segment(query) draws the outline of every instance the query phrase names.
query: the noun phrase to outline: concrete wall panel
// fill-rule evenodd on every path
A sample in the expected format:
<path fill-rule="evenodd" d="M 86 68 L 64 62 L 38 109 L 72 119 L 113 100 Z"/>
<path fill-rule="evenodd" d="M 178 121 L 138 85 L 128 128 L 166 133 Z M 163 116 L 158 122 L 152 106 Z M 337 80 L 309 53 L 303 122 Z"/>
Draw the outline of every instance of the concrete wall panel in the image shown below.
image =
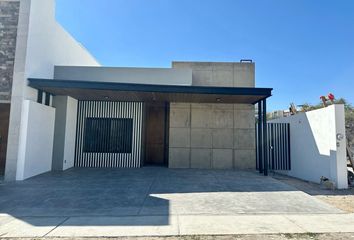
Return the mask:
<path fill-rule="evenodd" d="M 256 163 L 255 158 L 256 160 L 255 150 L 243 150 L 235 149 L 234 152 L 234 168 L 237 169 L 255 169 L 256 167 Z"/>
<path fill-rule="evenodd" d="M 170 128 L 169 137 L 169 147 L 172 148 L 176 147 L 179 148 L 186 148 L 190 147 L 191 138 L 190 137 L 190 128 Z"/>
<path fill-rule="evenodd" d="M 249 169 L 255 168 L 255 109 L 253 105 L 247 104 L 214 104 L 194 103 L 190 104 L 186 103 L 170 103 L 170 113 L 171 123 L 170 134 L 172 134 L 172 147 L 177 146 L 184 146 L 190 148 L 190 167 L 194 168 Z M 255 83 L 255 76 L 254 72 L 255 68 L 253 63 L 233 63 L 227 62 L 223 63 L 201 62 L 172 62 L 173 68 L 191 69 L 193 73 L 192 78 L 193 85 L 204 86 L 233 87 L 254 87 Z M 170 166 L 177 167 L 182 162 L 176 159 L 178 148 L 170 148 Z M 185 129 L 190 128 L 190 139 L 188 139 L 188 130 Z M 190 126 L 188 126 L 188 116 L 190 120 Z M 186 157 L 189 155 L 185 154 L 182 156 Z M 187 162 L 184 158 L 183 163 Z M 187 143 L 191 143 L 189 147 Z"/>
<path fill-rule="evenodd" d="M 233 118 L 234 112 L 231 108 L 231 110 L 221 110 L 218 108 L 213 110 L 212 119 L 213 117 L 213 122 L 212 127 L 215 128 L 233 128 L 234 124 L 234 122 Z M 230 106 L 232 106 L 231 104 Z"/>
<path fill-rule="evenodd" d="M 234 86 L 237 87 L 255 87 L 255 67 L 254 63 L 235 63 L 234 66 Z"/>
<path fill-rule="evenodd" d="M 237 149 L 255 149 L 255 130 L 253 129 L 235 129 L 234 132 L 234 148 Z"/>
<path fill-rule="evenodd" d="M 198 107 L 192 105 L 191 114 L 191 127 L 194 128 L 211 128 L 213 124 L 213 112 L 211 108 L 209 107 L 203 108 L 198 106 Z"/>
<path fill-rule="evenodd" d="M 208 148 L 208 149 L 212 148 L 212 130 L 208 128 L 192 128 L 191 131 L 191 147 L 194 148 Z"/>
<path fill-rule="evenodd" d="M 234 136 L 233 130 L 227 129 L 213 129 L 212 132 L 212 148 L 220 148 L 227 149 L 225 148 L 231 149 L 233 148 Z"/>
<path fill-rule="evenodd" d="M 193 70 L 192 75 L 192 85 L 197 86 L 213 86 L 213 77 L 212 73 L 214 73 L 210 70 Z"/>
<path fill-rule="evenodd" d="M 172 108 L 170 112 L 170 127 L 176 127 L 189 128 L 191 123 L 191 116 L 190 107 L 188 108 Z"/>
<path fill-rule="evenodd" d="M 235 110 L 234 113 L 234 126 L 235 128 L 250 129 L 254 129 L 255 127 L 255 112 L 251 110 Z"/>
<path fill-rule="evenodd" d="M 232 87 L 233 85 L 233 71 L 231 70 L 213 70 L 212 73 L 212 81 L 213 85 L 217 83 L 219 87 Z"/>
<path fill-rule="evenodd" d="M 190 148 L 176 148 L 170 147 L 169 150 L 169 168 L 190 168 Z"/>
<path fill-rule="evenodd" d="M 211 157 L 212 153 L 211 149 L 192 148 L 191 151 L 191 168 L 204 169 L 210 169 L 211 167 Z"/>
<path fill-rule="evenodd" d="M 250 110 L 255 111 L 255 106 L 251 104 L 235 104 L 233 106 L 235 111 L 236 110 Z"/>
<path fill-rule="evenodd" d="M 255 63 L 225 62 L 173 62 L 172 65 L 173 68 L 184 69 L 192 69 L 192 84 L 198 86 L 212 86 L 239 87 L 255 87 Z"/>
<path fill-rule="evenodd" d="M 212 152 L 212 168 L 215 169 L 232 169 L 233 167 L 233 150 L 231 149 L 213 149 Z"/>
<path fill-rule="evenodd" d="M 247 105 L 243 106 L 237 106 L 243 110 L 234 109 L 234 105 L 220 104 L 191 104 L 191 125 L 187 128 L 170 127 L 170 152 L 169 167 L 178 167 L 180 163 L 184 168 L 190 160 L 190 168 L 209 168 L 222 169 L 226 168 L 230 169 L 234 168 L 239 169 L 255 169 L 255 141 L 254 108 Z M 171 104 L 170 117 L 179 110 L 190 109 L 185 104 L 182 109 L 180 104 Z M 183 160 L 177 159 L 179 149 L 185 152 L 186 148 L 190 149 L 190 158 L 188 162 L 185 158 L 189 154 L 183 154 Z M 239 110 L 247 119 L 237 121 L 234 119 Z"/>

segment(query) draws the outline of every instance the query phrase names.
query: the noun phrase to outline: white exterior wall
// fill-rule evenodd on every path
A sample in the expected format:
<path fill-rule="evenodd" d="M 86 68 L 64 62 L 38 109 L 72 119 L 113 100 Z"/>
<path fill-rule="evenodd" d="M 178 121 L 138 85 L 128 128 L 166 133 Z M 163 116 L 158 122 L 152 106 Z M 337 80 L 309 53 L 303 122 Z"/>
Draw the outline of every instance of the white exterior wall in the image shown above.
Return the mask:
<path fill-rule="evenodd" d="M 67 102 L 66 123 L 65 132 L 64 151 L 64 155 L 63 170 L 74 167 L 75 149 L 76 132 L 77 114 L 77 110 L 78 102 L 77 100 L 70 97 L 68 97 Z"/>
<path fill-rule="evenodd" d="M 55 19 L 55 0 L 31 0 L 27 46 L 26 69 L 25 74 L 25 78 L 34 77 L 51 79 L 54 75 L 54 65 L 71 65 L 94 66 L 99 66 L 99 64 L 81 44 L 80 44 L 57 23 Z M 27 87 L 25 95 L 27 99 L 35 100 L 37 91 L 33 88 Z"/>
<path fill-rule="evenodd" d="M 54 78 L 61 80 L 78 80 L 104 82 L 134 83 L 141 84 L 150 84 L 173 85 L 183 85 L 188 86 L 192 85 L 192 70 L 190 69 L 157 68 L 137 68 L 129 67 L 131 68 L 121 67 L 86 67 L 64 66 L 56 66 L 54 73 Z"/>
<path fill-rule="evenodd" d="M 344 105 L 332 105 L 325 108 L 320 109 L 304 113 L 299 113 L 293 116 L 273 120 L 269 122 L 284 123 L 290 123 L 291 164 L 291 170 L 281 172 L 283 173 L 298 178 L 314 182 L 319 183 L 322 176 L 326 177 L 333 181 L 339 189 L 348 188 L 347 181 L 345 124 Z M 340 140 L 336 136 L 341 135 L 344 139 Z"/>
<path fill-rule="evenodd" d="M 26 100 L 23 102 L 22 113 L 22 121 L 20 133 L 20 140 L 18 161 L 17 165 L 16 180 L 22 180 L 51 170 L 52 162 L 52 152 L 54 135 L 54 131 L 55 109 L 51 107 L 31 101 Z"/>
<path fill-rule="evenodd" d="M 76 131 L 77 113 L 77 108 L 78 102 L 77 100 L 67 96 L 55 96 L 53 99 L 53 105 L 56 109 L 54 141 L 53 158 L 53 164 L 52 169 L 59 171 L 65 170 L 74 166 L 75 146 Z"/>
<path fill-rule="evenodd" d="M 22 108 L 24 100 L 30 100 L 35 101 L 37 96 L 37 91 L 27 86 L 27 78 L 53 78 L 54 70 L 54 65 L 70 65 L 99 66 L 99 63 L 55 21 L 55 0 L 21 0 L 17 38 L 12 91 L 7 155 L 5 175 L 5 180 L 15 180 L 16 177 L 17 161 L 19 155 L 23 154 L 19 146 L 22 141 L 20 133 L 23 123 Z"/>

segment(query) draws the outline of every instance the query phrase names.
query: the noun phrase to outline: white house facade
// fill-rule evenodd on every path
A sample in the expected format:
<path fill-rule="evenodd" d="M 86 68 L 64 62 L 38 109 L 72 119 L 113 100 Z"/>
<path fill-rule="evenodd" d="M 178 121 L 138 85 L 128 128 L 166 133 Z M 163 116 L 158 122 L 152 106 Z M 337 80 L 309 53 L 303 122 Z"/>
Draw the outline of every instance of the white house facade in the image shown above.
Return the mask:
<path fill-rule="evenodd" d="M 267 161 L 261 160 L 265 157 L 261 148 L 256 151 L 256 145 L 262 145 L 266 139 L 266 99 L 271 96 L 271 88 L 255 88 L 255 64 L 251 61 L 229 62 L 189 62 L 173 61 L 170 68 L 144 68 L 102 67 L 91 54 L 65 31 L 55 20 L 55 2 L 51 0 L 0 1 L 2 11 L 9 11 L 2 30 L 8 39 L 0 48 L 6 49 L 0 59 L 3 72 L 0 99 L 1 115 L 0 122 L 2 138 L 0 166 L 6 180 L 22 180 L 49 171 L 62 171 L 74 167 L 133 168 L 155 165 L 174 168 L 230 169 L 259 169 L 267 175 Z M 255 104 L 258 104 L 260 124 L 256 127 L 255 120 Z M 256 128 L 264 133 L 256 136 Z"/>

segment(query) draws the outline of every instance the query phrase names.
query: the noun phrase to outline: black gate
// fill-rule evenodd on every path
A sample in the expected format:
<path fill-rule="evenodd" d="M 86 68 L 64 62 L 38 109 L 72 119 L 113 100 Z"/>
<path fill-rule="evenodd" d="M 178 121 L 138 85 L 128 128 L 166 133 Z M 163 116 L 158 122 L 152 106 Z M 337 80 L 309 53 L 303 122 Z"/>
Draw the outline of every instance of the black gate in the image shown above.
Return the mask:
<path fill-rule="evenodd" d="M 290 123 L 267 123 L 267 137 L 266 146 L 262 146 L 262 149 L 264 149 L 268 160 L 268 165 L 270 170 L 291 170 L 290 144 Z M 257 161 L 256 160 L 257 165 L 257 169 L 259 169 L 259 165 L 260 161 L 259 156 L 260 156 L 259 151 L 258 141 L 256 141 Z M 258 139 L 258 128 L 256 125 L 256 139 Z"/>

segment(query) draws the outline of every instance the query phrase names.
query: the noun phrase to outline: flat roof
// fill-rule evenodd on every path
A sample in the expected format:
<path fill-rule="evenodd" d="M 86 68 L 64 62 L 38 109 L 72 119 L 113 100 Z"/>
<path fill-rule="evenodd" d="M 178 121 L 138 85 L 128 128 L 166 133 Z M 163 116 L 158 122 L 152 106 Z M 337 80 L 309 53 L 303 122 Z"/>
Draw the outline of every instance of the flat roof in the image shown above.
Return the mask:
<path fill-rule="evenodd" d="M 29 86 L 54 95 L 67 95 L 79 100 L 98 100 L 123 101 L 162 102 L 181 102 L 204 103 L 233 103 L 254 104 L 259 101 L 271 96 L 272 88 L 254 88 L 232 87 L 197 86 L 169 85 L 143 84 L 129 83 L 107 82 L 49 79 L 28 78 Z"/>
<path fill-rule="evenodd" d="M 136 83 L 137 84 L 152 84 L 175 85 L 192 85 L 192 69 L 188 68 L 159 68 L 125 67 L 112 67 L 78 66 L 54 66 L 54 79 L 65 80 L 70 80 L 102 82 Z"/>

